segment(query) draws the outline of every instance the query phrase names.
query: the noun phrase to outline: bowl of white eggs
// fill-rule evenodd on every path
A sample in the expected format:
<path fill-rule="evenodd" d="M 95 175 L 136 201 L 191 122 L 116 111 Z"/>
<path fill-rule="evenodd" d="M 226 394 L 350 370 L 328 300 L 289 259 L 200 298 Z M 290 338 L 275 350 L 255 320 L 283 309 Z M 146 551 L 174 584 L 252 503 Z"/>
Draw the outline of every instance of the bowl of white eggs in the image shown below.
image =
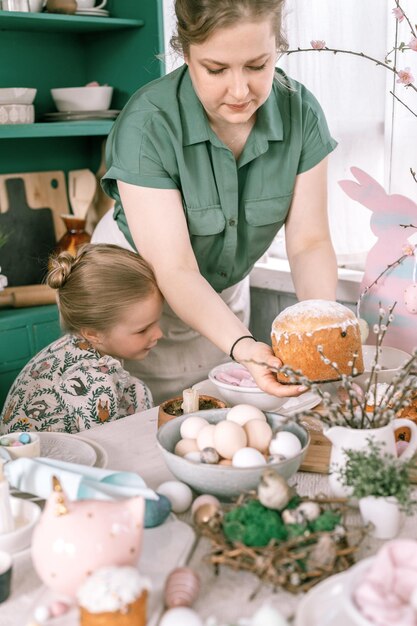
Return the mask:
<path fill-rule="evenodd" d="M 187 484 L 197 492 L 211 494 L 224 499 L 232 498 L 246 491 L 256 489 L 264 470 L 271 467 L 287 480 L 297 472 L 306 454 L 310 438 L 308 431 L 300 425 L 272 412 L 264 412 L 251 405 L 241 404 L 228 409 L 216 409 L 197 412 L 174 418 L 159 429 L 157 435 L 157 444 L 169 469 L 177 479 Z"/>

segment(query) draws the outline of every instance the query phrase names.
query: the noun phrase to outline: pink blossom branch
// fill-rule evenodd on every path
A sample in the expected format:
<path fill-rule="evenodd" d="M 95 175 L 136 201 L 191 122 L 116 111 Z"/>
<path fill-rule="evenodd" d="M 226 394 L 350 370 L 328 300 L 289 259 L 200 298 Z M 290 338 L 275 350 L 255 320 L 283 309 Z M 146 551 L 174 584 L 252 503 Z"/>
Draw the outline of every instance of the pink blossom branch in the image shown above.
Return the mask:
<path fill-rule="evenodd" d="M 417 226 L 410 223 L 411 224 L 399 224 L 400 227 L 405 228 L 417 228 Z"/>
<path fill-rule="evenodd" d="M 392 72 L 399 77 L 399 73 L 395 67 L 391 67 L 390 65 L 372 57 L 362 52 L 356 52 L 351 50 L 347 50 L 331 48 L 326 46 L 322 48 L 300 48 L 300 47 L 291 50 L 287 50 L 284 54 L 288 55 L 299 52 L 331 52 L 335 54 L 339 53 L 343 54 L 347 54 L 367 59 L 373 62 L 378 66 L 384 67 Z M 410 87 L 417 92 L 417 87 L 410 83 L 406 87 Z"/>
<path fill-rule="evenodd" d="M 414 37 L 416 37 L 417 36 L 413 26 L 407 15 L 400 5 L 400 4 L 399 0 L 395 0 L 396 5 L 402 12 L 404 18 L 407 22 L 409 26 L 411 32 Z"/>
<path fill-rule="evenodd" d="M 417 113 L 416 113 L 402 100 L 395 94 L 393 93 L 395 92 L 390 91 L 389 93 L 400 103 L 413 115 L 416 117 L 417 117 Z M 408 86 L 410 86 L 409 84 Z"/>

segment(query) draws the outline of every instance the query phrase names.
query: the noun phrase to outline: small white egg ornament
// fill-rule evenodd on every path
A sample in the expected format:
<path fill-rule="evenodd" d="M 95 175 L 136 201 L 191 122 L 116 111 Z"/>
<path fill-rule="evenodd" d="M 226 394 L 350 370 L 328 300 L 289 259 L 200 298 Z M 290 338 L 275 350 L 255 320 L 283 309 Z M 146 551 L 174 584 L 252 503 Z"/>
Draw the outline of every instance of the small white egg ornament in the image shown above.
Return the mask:
<path fill-rule="evenodd" d="M 406 288 L 404 292 L 404 298 L 405 306 L 408 312 L 413 314 L 417 314 L 417 283 L 413 283 Z"/>
<path fill-rule="evenodd" d="M 160 485 L 156 490 L 158 494 L 164 495 L 170 501 L 173 512 L 178 513 L 186 512 L 191 505 L 193 498 L 192 492 L 189 486 L 179 481 L 166 481 Z"/>
<path fill-rule="evenodd" d="M 232 463 L 233 467 L 240 468 L 258 467 L 266 464 L 266 460 L 262 453 L 254 448 L 248 447 L 243 447 L 235 452 L 233 456 Z"/>
<path fill-rule="evenodd" d="M 245 404 L 239 404 L 232 407 L 228 412 L 226 418 L 229 421 L 235 422 L 241 426 L 244 426 L 245 423 L 251 420 L 258 419 L 266 421 L 266 417 L 264 413 L 259 409 L 253 405 Z"/>
<path fill-rule="evenodd" d="M 204 626 L 203 621 L 195 611 L 189 608 L 185 607 L 178 607 L 167 610 L 160 621 L 158 626 Z"/>
<path fill-rule="evenodd" d="M 287 458 L 291 458 L 295 456 L 299 453 L 302 448 L 301 443 L 297 436 L 290 432 L 286 431 L 279 431 L 272 440 L 269 446 L 269 451 L 271 455 L 281 455 Z"/>

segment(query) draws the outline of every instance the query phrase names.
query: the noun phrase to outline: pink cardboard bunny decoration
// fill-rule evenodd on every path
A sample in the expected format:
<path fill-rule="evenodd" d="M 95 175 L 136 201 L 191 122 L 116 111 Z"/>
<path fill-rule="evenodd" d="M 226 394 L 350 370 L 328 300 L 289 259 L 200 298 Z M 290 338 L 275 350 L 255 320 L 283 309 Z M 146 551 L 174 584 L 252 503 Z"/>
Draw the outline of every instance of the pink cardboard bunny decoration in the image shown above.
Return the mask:
<path fill-rule="evenodd" d="M 417 345 L 417 317 L 416 250 L 416 237 L 411 237 L 417 233 L 417 204 L 409 198 L 400 194 L 389 195 L 379 183 L 361 169 L 352 166 L 351 171 L 358 182 L 347 180 L 338 181 L 341 187 L 348 196 L 372 211 L 371 228 L 378 239 L 367 255 L 365 271 L 361 285 L 361 296 L 358 306 L 358 316 L 365 319 L 369 324 L 370 332 L 367 342 L 372 344 L 375 336 L 372 332 L 373 325 L 378 323 L 380 303 L 386 311 L 396 302 L 393 321 L 389 327 L 383 344 L 411 352 Z M 372 287 L 369 286 L 382 274 L 383 274 Z"/>

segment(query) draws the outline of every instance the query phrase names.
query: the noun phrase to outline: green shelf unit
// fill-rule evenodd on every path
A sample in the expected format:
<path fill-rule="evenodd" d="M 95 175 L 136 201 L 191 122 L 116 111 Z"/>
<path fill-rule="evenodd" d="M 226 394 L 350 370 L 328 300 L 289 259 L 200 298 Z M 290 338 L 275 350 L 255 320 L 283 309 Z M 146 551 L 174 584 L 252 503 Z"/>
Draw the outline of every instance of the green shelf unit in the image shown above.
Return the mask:
<path fill-rule="evenodd" d="M 21 309 L 9 309 L 0 311 L 0 411 L 1 411 L 9 389 L 19 372 L 34 355 L 47 345 L 59 337 L 61 333 L 59 322 L 58 308 L 54 305 L 50 305 Z"/>
<path fill-rule="evenodd" d="M 114 30 L 137 28 L 144 25 L 144 21 L 139 19 L 132 19 L 93 17 L 74 15 L 68 15 L 41 13 L 28 13 L 0 11 L 0 31 L 21 31 L 56 32 L 90 33 L 100 31 L 104 32 Z"/>
<path fill-rule="evenodd" d="M 0 139 L 10 139 L 60 137 L 102 136 L 107 136 L 113 124 L 113 120 L 98 120 L 96 121 L 53 122 L 29 124 L 0 125 Z"/>

